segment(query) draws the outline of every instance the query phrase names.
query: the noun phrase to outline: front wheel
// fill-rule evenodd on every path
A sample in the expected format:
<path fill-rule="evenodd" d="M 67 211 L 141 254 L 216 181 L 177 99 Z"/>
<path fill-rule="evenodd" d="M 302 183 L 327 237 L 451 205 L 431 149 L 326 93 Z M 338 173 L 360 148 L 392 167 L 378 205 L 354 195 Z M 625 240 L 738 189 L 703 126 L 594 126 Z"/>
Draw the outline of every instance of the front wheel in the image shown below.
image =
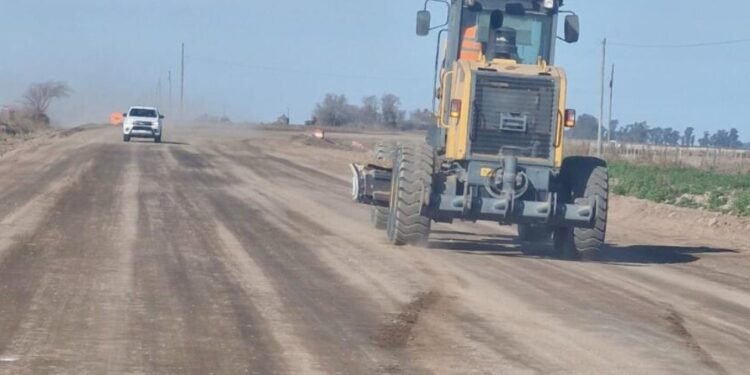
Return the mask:
<path fill-rule="evenodd" d="M 418 244 L 427 242 L 431 229 L 431 219 L 425 212 L 432 190 L 434 154 L 431 148 L 427 145 L 399 147 L 395 153 L 387 231 L 389 241 L 395 245 Z"/>
<path fill-rule="evenodd" d="M 154 139 L 155 143 L 161 143 L 162 141 L 161 136 L 156 136 Z"/>
<path fill-rule="evenodd" d="M 130 136 L 126 134 L 124 135 L 123 136 L 123 141 L 126 142 L 130 142 Z"/>
<path fill-rule="evenodd" d="M 563 227 L 554 229 L 554 246 L 557 253 L 565 259 L 594 259 L 600 254 L 605 244 L 608 212 L 608 199 L 609 191 L 608 168 L 606 162 L 600 159 L 591 157 L 571 157 L 564 160 L 560 174 L 564 188 L 562 199 L 567 203 L 590 205 L 595 208 L 593 228 L 569 228 Z"/>

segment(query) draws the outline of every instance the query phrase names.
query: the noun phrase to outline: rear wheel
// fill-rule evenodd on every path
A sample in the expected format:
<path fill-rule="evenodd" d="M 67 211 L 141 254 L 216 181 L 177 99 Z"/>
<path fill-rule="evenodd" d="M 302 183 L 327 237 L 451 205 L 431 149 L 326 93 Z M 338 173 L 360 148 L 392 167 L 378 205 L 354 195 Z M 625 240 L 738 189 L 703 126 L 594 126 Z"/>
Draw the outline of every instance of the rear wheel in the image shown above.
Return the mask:
<path fill-rule="evenodd" d="M 561 175 L 565 189 L 563 199 L 568 203 L 591 205 L 595 206 L 594 219 L 594 224 L 592 228 L 556 228 L 554 232 L 554 246 L 557 253 L 565 259 L 594 259 L 599 255 L 605 243 L 607 224 L 609 187 L 608 182 L 608 170 L 606 162 L 600 159 L 591 157 L 571 157 L 564 160 L 561 171 Z"/>
<path fill-rule="evenodd" d="M 374 157 L 377 161 L 386 162 L 391 162 L 394 156 L 397 146 L 395 143 L 379 143 L 375 145 L 374 152 Z"/>
<path fill-rule="evenodd" d="M 386 229 L 388 222 L 389 208 L 385 207 L 371 206 L 370 209 L 370 220 L 373 225 L 376 229 Z"/>
<path fill-rule="evenodd" d="M 547 244 L 552 238 L 552 230 L 549 226 L 528 224 L 518 224 L 518 239 L 520 242 L 520 249 L 524 255 L 549 255 L 549 252 Z"/>
<path fill-rule="evenodd" d="M 389 213 L 387 227 L 388 240 L 395 245 L 416 244 L 427 242 L 431 228 L 431 220 L 424 211 L 429 200 L 432 189 L 434 157 L 432 149 L 426 145 L 404 146 L 396 150 L 394 162 Z"/>
<path fill-rule="evenodd" d="M 527 224 L 518 224 L 518 239 L 523 242 L 535 243 L 546 242 L 551 240 L 552 234 L 552 230 L 547 226 Z"/>

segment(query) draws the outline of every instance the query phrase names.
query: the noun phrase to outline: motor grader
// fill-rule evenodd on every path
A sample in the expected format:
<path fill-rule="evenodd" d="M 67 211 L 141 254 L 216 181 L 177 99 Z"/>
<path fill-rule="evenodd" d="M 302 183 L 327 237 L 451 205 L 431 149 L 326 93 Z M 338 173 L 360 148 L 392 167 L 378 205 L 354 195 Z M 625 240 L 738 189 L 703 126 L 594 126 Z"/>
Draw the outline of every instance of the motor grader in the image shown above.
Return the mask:
<path fill-rule="evenodd" d="M 378 228 L 386 230 L 388 240 L 395 245 L 427 243 L 432 222 L 449 223 L 456 221 L 493 221 L 505 225 L 517 224 L 519 239 L 525 243 L 551 241 L 555 256 L 569 259 L 600 251 L 604 243 L 607 223 L 608 171 L 605 161 L 591 157 L 564 157 L 564 130 L 575 126 L 576 112 L 566 107 L 567 80 L 563 69 L 554 65 L 555 49 L 558 39 L 571 43 L 579 41 L 579 19 L 573 12 L 563 10 L 563 0 L 426 0 L 424 10 L 417 13 L 417 35 L 424 36 L 439 28 L 435 81 L 435 126 L 430 130 L 424 144 L 401 143 L 376 150 L 378 162 L 367 164 L 352 164 L 354 200 L 371 206 L 372 223 Z M 446 5 L 448 16 L 444 24 L 432 26 L 429 2 Z M 567 13 L 563 23 L 564 37 L 558 37 L 558 17 Z"/>

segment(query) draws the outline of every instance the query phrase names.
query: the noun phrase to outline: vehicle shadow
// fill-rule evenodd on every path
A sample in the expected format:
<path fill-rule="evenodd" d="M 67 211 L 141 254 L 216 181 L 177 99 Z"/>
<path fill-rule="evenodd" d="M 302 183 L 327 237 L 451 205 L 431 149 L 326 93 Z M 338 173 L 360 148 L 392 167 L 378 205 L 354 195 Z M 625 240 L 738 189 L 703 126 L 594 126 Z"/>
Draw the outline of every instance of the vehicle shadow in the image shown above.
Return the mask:
<path fill-rule="evenodd" d="M 700 260 L 701 255 L 714 254 L 726 254 L 737 253 L 736 250 L 700 246 L 696 247 L 684 246 L 645 245 L 624 246 L 614 245 L 608 245 L 597 254 L 586 257 L 580 261 L 608 264 L 627 265 L 633 266 L 646 265 L 691 263 Z M 551 244 L 532 244 L 522 243 L 513 236 L 487 236 L 479 235 L 474 238 L 465 238 L 472 235 L 468 233 L 458 233 L 462 238 L 451 238 L 452 232 L 438 232 L 442 237 L 438 239 L 430 239 L 428 249 L 436 251 L 450 251 L 474 255 L 516 257 L 541 258 L 555 259 Z"/>

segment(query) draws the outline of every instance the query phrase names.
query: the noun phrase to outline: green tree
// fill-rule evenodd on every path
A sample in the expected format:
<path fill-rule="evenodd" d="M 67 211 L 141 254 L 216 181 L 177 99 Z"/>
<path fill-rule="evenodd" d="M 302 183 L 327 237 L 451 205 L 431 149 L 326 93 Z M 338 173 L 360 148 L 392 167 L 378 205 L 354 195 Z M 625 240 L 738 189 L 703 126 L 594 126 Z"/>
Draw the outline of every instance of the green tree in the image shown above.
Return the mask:
<path fill-rule="evenodd" d="M 684 132 L 684 134 L 682 140 L 682 145 L 687 147 L 691 147 L 694 145 L 695 141 L 695 134 L 694 136 L 695 129 L 692 127 L 687 127 Z"/>
<path fill-rule="evenodd" d="M 400 108 L 401 106 L 401 102 L 399 97 L 393 94 L 384 94 L 381 99 L 381 107 L 383 122 L 387 125 L 394 127 L 396 127 L 400 121 L 404 116 Z"/>
<path fill-rule="evenodd" d="M 568 137 L 575 139 L 584 139 L 593 140 L 598 138 L 598 132 L 599 122 L 597 118 L 589 114 L 581 114 L 578 118 L 575 127 L 567 131 Z"/>
<path fill-rule="evenodd" d="M 728 147 L 735 148 L 741 148 L 743 144 L 740 140 L 739 131 L 735 128 L 731 128 L 728 135 Z"/>
<path fill-rule="evenodd" d="M 672 128 L 667 128 L 665 129 L 664 130 L 664 140 L 666 145 L 673 146 L 678 146 L 681 138 L 680 133 Z"/>
<path fill-rule="evenodd" d="M 725 148 L 730 147 L 730 141 L 729 132 L 723 129 L 719 130 L 711 136 L 711 143 L 714 147 Z"/>
<path fill-rule="evenodd" d="M 649 140 L 649 135 L 650 129 L 647 122 L 637 122 L 628 125 L 623 129 L 621 139 L 623 142 L 634 143 L 647 143 Z"/>

